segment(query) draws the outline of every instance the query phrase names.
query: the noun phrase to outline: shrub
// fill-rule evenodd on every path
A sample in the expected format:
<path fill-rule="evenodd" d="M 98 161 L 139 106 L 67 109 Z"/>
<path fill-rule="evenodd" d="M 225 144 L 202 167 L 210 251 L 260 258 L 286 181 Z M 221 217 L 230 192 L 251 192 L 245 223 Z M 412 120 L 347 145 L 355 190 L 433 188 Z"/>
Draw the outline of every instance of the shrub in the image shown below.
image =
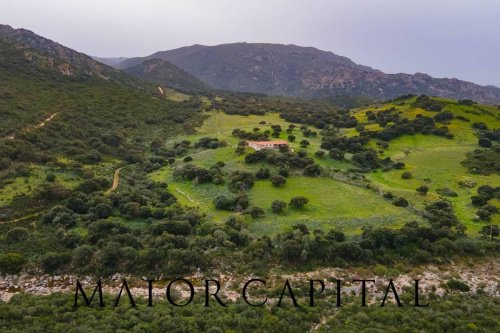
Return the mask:
<path fill-rule="evenodd" d="M 23 266 L 26 261 L 24 257 L 20 254 L 16 253 L 4 253 L 0 254 L 0 272 L 6 274 L 15 274 L 21 271 L 21 270 Z"/>
<path fill-rule="evenodd" d="M 455 290 L 463 292 L 467 292 L 470 291 L 470 287 L 465 283 L 461 281 L 452 279 L 447 282 L 446 285 L 449 289 Z"/>
<path fill-rule="evenodd" d="M 409 202 L 404 198 L 402 197 L 398 197 L 393 203 L 395 206 L 400 207 L 405 207 L 409 206 Z"/>
<path fill-rule="evenodd" d="M 281 200 L 274 200 L 271 205 L 271 206 L 273 213 L 277 214 L 282 213 L 284 209 L 285 209 L 287 205 L 286 202 L 285 202 Z"/>
<path fill-rule="evenodd" d="M 305 197 L 301 196 L 295 196 L 297 197 L 293 197 L 290 202 L 290 206 L 301 209 L 308 203 L 309 203 L 309 199 Z"/>
<path fill-rule="evenodd" d="M 410 179 L 412 178 L 412 174 L 410 172 L 406 171 L 402 173 L 401 178 L 404 179 Z"/>
<path fill-rule="evenodd" d="M 415 190 L 419 193 L 423 195 L 426 195 L 428 193 L 429 189 L 429 187 L 425 185 L 423 185 L 419 187 Z"/>
<path fill-rule="evenodd" d="M 280 170 L 279 168 L 278 174 L 281 176 L 287 178 L 285 177 L 289 177 L 289 171 L 287 169 L 281 168 Z"/>
<path fill-rule="evenodd" d="M 15 227 L 13 228 L 7 232 L 6 237 L 9 242 L 17 242 L 25 240 L 28 236 L 29 234 L 27 229 L 22 227 Z"/>
<path fill-rule="evenodd" d="M 305 176 L 309 176 L 313 177 L 318 176 L 321 174 L 321 169 L 319 165 L 315 164 L 307 166 L 304 170 L 303 173 Z"/>
<path fill-rule="evenodd" d="M 315 152 L 315 156 L 317 156 L 319 158 L 323 158 L 325 154 L 325 151 L 321 150 Z"/>
<path fill-rule="evenodd" d="M 489 139 L 485 138 L 480 138 L 478 141 L 478 145 L 484 148 L 488 148 L 492 147 L 492 143 Z"/>
<path fill-rule="evenodd" d="M 256 206 L 249 208 L 248 212 L 254 220 L 264 215 L 265 213 L 263 209 L 259 207 Z"/>
<path fill-rule="evenodd" d="M 260 168 L 256 173 L 256 178 L 261 179 L 266 179 L 270 177 L 270 172 L 268 168 Z"/>
<path fill-rule="evenodd" d="M 286 182 L 286 178 L 280 175 L 275 175 L 271 177 L 271 181 L 274 187 L 279 187 L 283 186 Z"/>

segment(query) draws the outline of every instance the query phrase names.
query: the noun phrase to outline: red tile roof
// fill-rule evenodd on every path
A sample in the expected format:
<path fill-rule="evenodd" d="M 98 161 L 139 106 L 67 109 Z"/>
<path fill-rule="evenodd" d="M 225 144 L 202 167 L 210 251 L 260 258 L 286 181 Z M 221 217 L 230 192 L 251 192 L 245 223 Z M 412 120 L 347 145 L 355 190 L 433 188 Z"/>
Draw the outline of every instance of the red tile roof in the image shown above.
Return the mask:
<path fill-rule="evenodd" d="M 260 145 L 269 144 L 288 144 L 288 142 L 284 140 L 275 140 L 271 141 L 247 141 L 248 145 L 249 144 L 251 143 Z"/>

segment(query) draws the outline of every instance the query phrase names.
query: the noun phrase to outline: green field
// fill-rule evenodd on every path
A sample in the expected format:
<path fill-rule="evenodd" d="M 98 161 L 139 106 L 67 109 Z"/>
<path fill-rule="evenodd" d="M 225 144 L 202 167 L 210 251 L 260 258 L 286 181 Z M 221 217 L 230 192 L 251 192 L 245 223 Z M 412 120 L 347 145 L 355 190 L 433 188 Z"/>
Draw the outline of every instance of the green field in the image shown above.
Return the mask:
<path fill-rule="evenodd" d="M 360 233 L 361 227 L 371 225 L 395 227 L 411 220 L 417 220 L 421 218 L 409 210 L 396 207 L 372 191 L 326 177 L 312 178 L 293 173 L 283 188 L 274 188 L 269 180 L 258 180 L 249 193 L 251 205 L 261 207 L 266 211 L 266 215 L 255 220 L 246 217 L 247 227 L 258 234 L 274 233 L 291 228 L 295 223 L 304 223 L 312 229 L 321 227 L 329 229 L 339 228 L 352 233 Z M 243 170 L 255 172 L 261 167 L 269 167 L 273 172 L 273 167 L 263 163 L 246 164 L 243 156 L 238 156 L 234 151 L 239 139 L 230 135 L 234 128 L 251 130 L 255 127 L 266 129 L 273 125 L 279 124 L 285 129 L 290 125 L 276 114 L 271 113 L 264 116 L 249 116 L 229 115 L 216 111 L 206 112 L 207 118 L 195 135 L 177 137 L 169 141 L 167 145 L 187 139 L 193 142 L 202 137 L 216 137 L 229 143 L 228 147 L 211 150 L 198 150 L 188 155 L 194 158 L 193 164 L 207 168 L 213 165 L 218 160 L 226 163 L 225 170 Z M 232 213 L 224 211 L 218 211 L 213 208 L 213 199 L 220 194 L 229 193 L 226 186 L 209 184 L 196 185 L 189 182 L 173 180 L 173 169 L 184 164 L 181 159 L 171 167 L 165 167 L 150 174 L 151 178 L 156 181 L 167 181 L 170 190 L 178 199 L 181 204 L 200 208 L 212 220 L 217 223 L 224 222 Z M 272 213 L 270 206 L 272 201 L 278 199 L 288 201 L 294 196 L 301 195 L 309 198 L 310 202 L 304 210 L 287 209 L 284 214 L 277 215 Z M 327 170 L 346 170 L 354 166 L 348 162 L 341 162 L 326 158 L 314 158 Z M 306 138 L 312 143 L 307 149 L 311 157 L 320 148 L 321 136 Z M 293 134 L 297 136 L 295 142 L 290 144 L 294 150 L 302 149 L 299 143 L 303 138 L 299 130 L 295 129 Z M 286 139 L 287 134 L 283 132 L 280 138 Z M 267 124 L 258 124 L 263 120 Z"/>
<path fill-rule="evenodd" d="M 469 123 L 454 119 L 447 125 L 456 138 L 450 139 L 429 135 L 406 135 L 390 141 L 388 148 L 381 152 L 381 157 L 389 157 L 393 160 L 405 162 L 405 170 L 377 171 L 367 174 L 367 178 L 373 183 L 375 191 L 353 185 L 346 181 L 325 176 L 317 178 L 304 177 L 297 172 L 290 177 L 283 188 L 274 188 L 268 180 L 257 180 L 253 189 L 249 191 L 250 204 L 265 209 L 266 215 L 254 220 L 246 215 L 246 222 L 249 229 L 259 234 L 274 233 L 289 228 L 296 223 L 306 223 L 309 227 L 338 228 L 353 233 L 359 233 L 362 227 L 370 225 L 396 227 L 408 221 L 421 219 L 413 209 L 422 210 L 425 204 L 442 198 L 435 190 L 448 188 L 458 193 L 457 197 L 450 198 L 458 217 L 467 226 L 469 234 L 476 234 L 483 224 L 473 221 L 476 208 L 471 205 L 470 197 L 476 194 L 476 187 L 487 184 L 500 184 L 500 175 L 471 175 L 461 163 L 466 157 L 466 153 L 477 148 L 477 138 Z M 185 139 L 195 142 L 202 137 L 215 137 L 228 143 L 227 147 L 217 149 L 197 150 L 189 153 L 195 165 L 207 168 L 222 160 L 226 165 L 224 171 L 241 170 L 255 172 L 261 167 L 267 167 L 274 173 L 273 167 L 264 163 L 246 164 L 243 157 L 234 152 L 239 139 L 230 135 L 234 128 L 250 131 L 257 127 L 263 130 L 279 124 L 284 129 L 288 128 L 289 123 L 280 118 L 278 114 L 269 113 L 264 116 L 251 116 L 229 115 L 219 111 L 204 111 L 206 119 L 193 135 L 175 137 L 167 142 L 167 146 Z M 224 211 L 218 211 L 213 208 L 213 198 L 220 194 L 228 194 L 227 186 L 208 184 L 198 185 L 173 179 L 173 170 L 185 163 L 179 158 L 172 167 L 165 167 L 150 174 L 151 179 L 165 181 L 181 204 L 200 208 L 215 223 L 222 223 L 232 213 Z M 418 114 L 432 116 L 436 113 L 412 107 L 411 99 L 403 103 L 385 103 L 381 109 L 375 106 L 354 110 L 354 116 L 370 130 L 380 130 L 380 125 L 367 122 L 365 112 L 396 107 L 404 116 L 413 119 Z M 465 106 L 451 103 L 445 109 L 474 121 L 487 121 L 490 127 L 499 127 L 498 113 L 494 107 Z M 331 171 L 348 170 L 354 166 L 348 161 L 337 161 L 327 157 L 317 158 L 313 153 L 320 149 L 321 135 L 307 138 L 311 144 L 305 150 L 326 170 L 325 174 L 331 175 Z M 298 194 L 309 198 L 310 202 L 304 210 L 286 209 L 285 213 L 277 215 L 272 213 L 270 206 L 272 201 L 277 199 L 287 201 Z M 394 207 L 389 201 L 382 198 L 380 193 L 389 191 L 410 201 L 410 209 Z M 299 143 L 304 137 L 297 127 L 293 133 L 297 138 L 290 146 L 295 150 L 302 149 Z M 458 181 L 473 181 L 477 185 L 473 188 L 459 188 Z M 419 194 L 414 190 L 422 185 L 426 185 L 431 189 L 426 196 Z M 403 171 L 410 171 L 414 177 L 407 180 L 400 178 Z M 357 135 L 355 129 L 343 129 L 343 133 L 348 136 Z M 279 139 L 287 139 L 287 133 L 283 130 Z M 494 199 L 490 203 L 500 206 L 499 201 Z M 374 139 L 368 144 L 376 148 Z M 496 223 L 499 217 L 495 215 L 492 222 Z"/>

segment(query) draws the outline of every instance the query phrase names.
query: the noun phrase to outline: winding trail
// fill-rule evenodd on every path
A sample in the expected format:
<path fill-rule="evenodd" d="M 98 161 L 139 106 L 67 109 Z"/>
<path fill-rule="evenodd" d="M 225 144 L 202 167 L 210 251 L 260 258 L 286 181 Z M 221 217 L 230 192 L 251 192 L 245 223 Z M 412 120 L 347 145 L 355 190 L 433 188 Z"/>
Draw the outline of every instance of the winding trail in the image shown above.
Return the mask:
<path fill-rule="evenodd" d="M 22 217 L 13 220 L 7 221 L 0 221 L 0 224 L 14 223 L 17 222 L 31 218 L 32 218 L 36 217 L 42 214 L 44 212 L 39 212 L 35 213 Z"/>
<path fill-rule="evenodd" d="M 113 182 L 113 183 L 111 187 L 107 192 L 106 190 L 106 194 L 108 194 L 116 190 L 119 184 L 119 180 L 120 170 L 124 167 L 119 167 L 121 168 L 116 169 L 114 173 Z"/>
<path fill-rule="evenodd" d="M 31 132 L 31 131 L 39 128 L 43 128 L 47 123 L 53 120 L 53 118 L 59 113 L 55 112 L 57 113 L 50 114 L 50 116 L 44 120 L 32 127 L 26 127 L 20 130 L 20 132 Z M 7 136 L 4 138 L 11 140 L 15 139 L 16 135 L 14 134 L 12 134 Z"/>
<path fill-rule="evenodd" d="M 188 194 L 176 187 L 177 188 L 175 188 L 177 192 L 183 195 L 192 203 L 196 203 L 196 201 L 192 199 L 189 195 L 190 194 Z"/>

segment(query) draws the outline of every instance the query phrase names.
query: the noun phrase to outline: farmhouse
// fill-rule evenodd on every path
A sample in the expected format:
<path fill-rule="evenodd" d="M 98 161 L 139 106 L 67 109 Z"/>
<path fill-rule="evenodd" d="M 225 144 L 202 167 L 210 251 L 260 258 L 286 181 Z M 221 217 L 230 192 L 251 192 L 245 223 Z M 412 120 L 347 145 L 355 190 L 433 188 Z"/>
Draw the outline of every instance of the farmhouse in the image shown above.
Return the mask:
<path fill-rule="evenodd" d="M 247 141 L 247 145 L 252 148 L 258 151 L 258 150 L 267 149 L 278 149 L 282 147 L 288 146 L 288 142 L 283 140 L 275 140 L 271 141 Z"/>

